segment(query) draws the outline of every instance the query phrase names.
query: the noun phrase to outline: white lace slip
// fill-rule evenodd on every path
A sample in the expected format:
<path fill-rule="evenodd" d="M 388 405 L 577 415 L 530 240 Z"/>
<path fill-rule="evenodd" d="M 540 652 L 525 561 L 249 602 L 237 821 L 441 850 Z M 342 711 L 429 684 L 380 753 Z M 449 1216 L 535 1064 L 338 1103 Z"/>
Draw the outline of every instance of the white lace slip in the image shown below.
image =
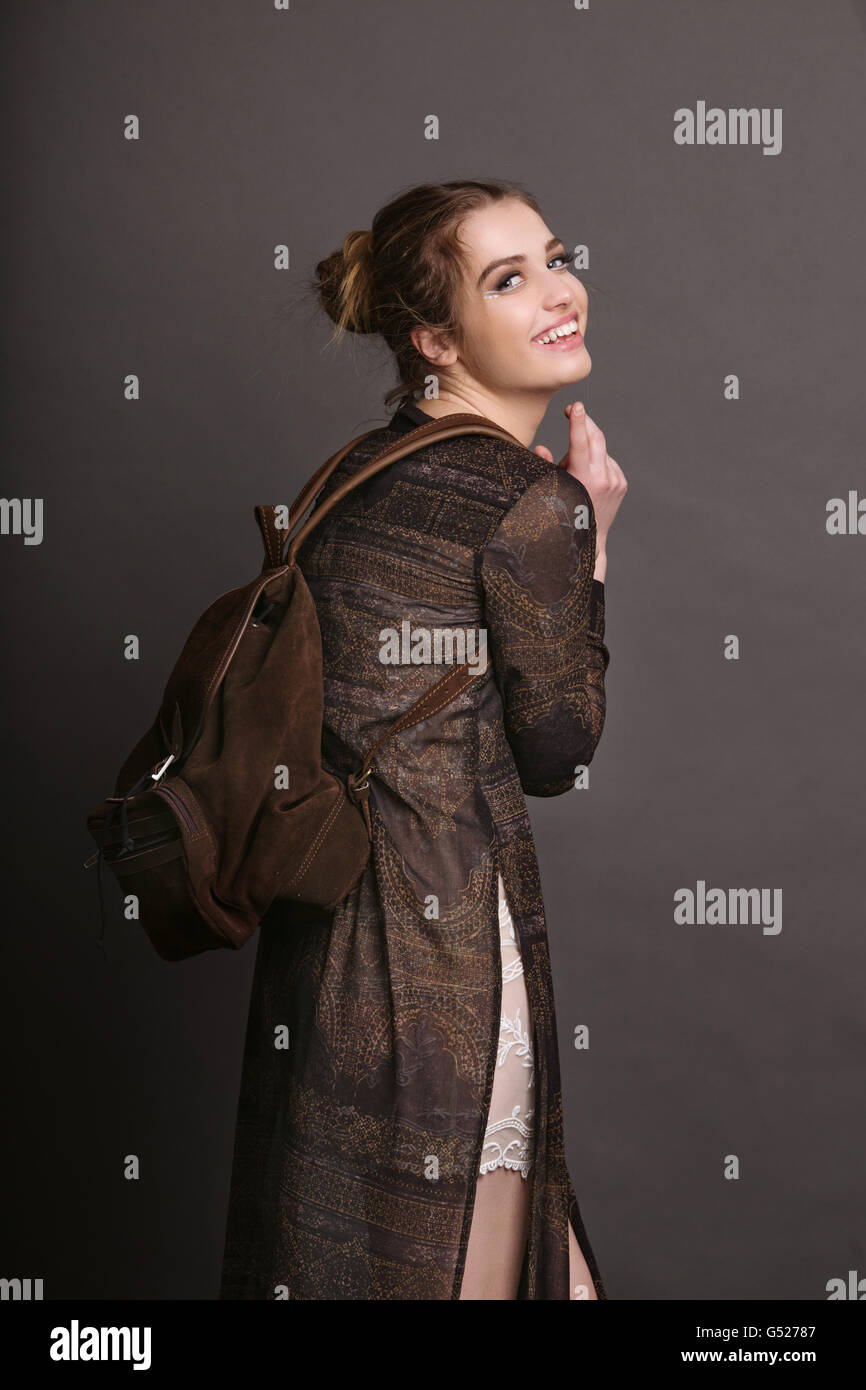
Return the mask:
<path fill-rule="evenodd" d="M 519 947 L 501 875 L 498 880 L 500 937 L 503 987 L 498 1051 L 492 1096 L 479 1171 L 481 1175 L 499 1167 L 520 1171 L 525 1180 L 533 1162 L 534 1131 L 532 1126 L 534 1111 L 530 1106 L 534 1084 L 534 1064 L 531 1017 Z"/>

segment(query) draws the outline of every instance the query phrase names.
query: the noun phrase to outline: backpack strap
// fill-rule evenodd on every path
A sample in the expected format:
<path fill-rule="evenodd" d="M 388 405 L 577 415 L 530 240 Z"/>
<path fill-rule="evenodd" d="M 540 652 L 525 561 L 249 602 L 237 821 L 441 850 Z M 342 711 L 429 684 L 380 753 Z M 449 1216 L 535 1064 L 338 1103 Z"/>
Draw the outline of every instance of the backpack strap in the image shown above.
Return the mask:
<path fill-rule="evenodd" d="M 261 573 L 279 567 L 282 547 L 285 536 L 285 530 L 277 528 L 275 519 L 276 509 L 273 504 L 262 504 L 254 506 L 254 515 L 260 529 L 264 544 L 265 556 L 261 569 Z"/>
<path fill-rule="evenodd" d="M 514 436 L 484 417 L 468 413 L 455 413 L 441 420 L 432 420 L 405 434 L 397 443 L 387 446 L 343 484 L 327 502 L 326 511 L 347 493 L 381 468 L 428 442 L 430 437 L 450 437 L 458 433 L 478 433 L 498 435 L 511 442 L 520 443 Z M 290 508 L 287 528 L 277 528 L 275 520 L 275 505 L 261 504 L 254 507 L 254 515 L 262 533 L 265 552 L 262 571 L 281 566 L 283 548 L 301 516 L 346 455 L 378 429 L 357 436 L 321 465 L 303 487 Z M 325 513 L 314 512 L 308 520 L 312 522 L 311 531 Z M 293 549 L 294 554 L 309 532 L 306 528 Z M 470 427 L 454 428 L 456 422 L 469 422 Z M 404 447 L 408 440 L 414 440 L 421 433 L 424 437 Z"/>
<path fill-rule="evenodd" d="M 428 422 L 406 433 L 398 442 L 388 445 L 347 479 L 307 518 L 289 545 L 286 557 L 282 560 L 283 550 L 303 512 L 345 456 L 376 430 L 366 432 L 350 442 L 324 463 L 304 486 L 290 509 L 288 528 L 276 528 L 274 504 L 257 505 L 254 512 L 266 545 L 263 570 L 282 564 L 295 565 L 298 550 L 318 523 L 349 492 L 388 465 L 433 441 L 468 434 L 478 434 L 500 438 L 523 447 L 515 436 L 485 417 L 462 411 Z M 429 717 L 461 693 L 478 675 L 466 663 L 461 663 L 446 674 L 389 726 L 368 751 L 358 772 L 348 776 L 349 794 L 361 804 L 369 827 L 367 806 L 368 778 L 375 755 L 397 733 Z"/>
<path fill-rule="evenodd" d="M 288 527 L 283 534 L 283 540 L 292 531 L 298 519 L 345 456 L 374 431 L 368 431 L 356 437 L 320 466 L 304 486 L 291 506 Z"/>
<path fill-rule="evenodd" d="M 385 467 L 431 442 L 465 434 L 479 434 L 501 438 L 512 443 L 521 444 L 514 436 L 485 417 L 470 413 L 456 413 L 419 425 L 396 442 L 387 446 L 338 486 L 328 498 L 308 517 L 290 543 L 284 562 L 293 565 L 299 549 L 316 525 L 344 496 Z M 294 525 L 292 513 L 299 517 L 303 509 L 302 502 L 307 492 L 320 476 L 323 484 L 344 456 L 362 440 L 377 431 L 371 431 L 353 441 L 324 465 L 301 493 L 290 511 L 289 538 Z"/>
<path fill-rule="evenodd" d="M 255 505 L 254 514 L 263 536 L 265 556 L 261 571 L 281 566 L 282 560 L 282 551 L 288 536 L 294 528 L 299 518 L 344 457 L 349 453 L 374 430 L 356 437 L 320 466 L 304 486 L 290 507 L 288 528 L 277 528 L 275 518 L 276 507 L 272 504 Z"/>
<path fill-rule="evenodd" d="M 356 788 L 364 785 L 375 756 L 388 740 L 401 731 L 428 718 L 459 695 L 478 675 L 465 663 L 455 667 L 426 692 L 402 715 L 390 724 L 385 732 L 370 748 L 364 758 L 360 770 L 351 777 L 351 784 Z"/>

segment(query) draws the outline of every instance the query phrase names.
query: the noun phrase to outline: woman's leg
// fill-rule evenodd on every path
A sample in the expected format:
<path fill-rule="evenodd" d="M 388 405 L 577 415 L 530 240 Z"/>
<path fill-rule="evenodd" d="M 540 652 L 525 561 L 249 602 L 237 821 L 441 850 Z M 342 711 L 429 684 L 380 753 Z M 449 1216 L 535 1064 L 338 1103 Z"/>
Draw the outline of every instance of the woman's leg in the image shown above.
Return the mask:
<path fill-rule="evenodd" d="M 517 938 L 500 875 L 498 883 L 500 938 L 503 979 L 499 1048 L 483 1157 L 488 1164 L 501 1163 L 503 1158 L 530 1166 L 532 1159 L 532 1100 L 534 1093 L 534 1070 L 531 1033 L 531 1017 Z M 495 1166 L 478 1176 L 460 1299 L 513 1300 L 517 1296 L 528 1231 L 530 1181 L 518 1169 Z M 569 1299 L 597 1299 L 588 1267 L 569 1221 Z"/>
<path fill-rule="evenodd" d="M 517 1294 L 525 1249 L 528 1224 L 528 1201 L 529 1185 L 517 1171 L 498 1168 L 489 1173 L 479 1175 L 460 1300 L 514 1300 Z M 569 1221 L 568 1230 L 569 1252 L 569 1299 L 574 1300 L 598 1300 L 589 1269 Z"/>
<path fill-rule="evenodd" d="M 512 1300 L 516 1298 L 527 1238 L 529 1202 L 529 1182 L 517 1171 L 500 1167 L 478 1177 L 466 1260 L 460 1298 L 479 1300 Z"/>
<path fill-rule="evenodd" d="M 574 1300 L 597 1300 L 597 1296 L 590 1272 L 580 1248 L 570 1222 L 568 1226 L 569 1252 L 569 1299 Z"/>
<path fill-rule="evenodd" d="M 505 1167 L 504 1160 L 529 1170 L 533 1124 L 534 1076 L 530 1012 L 518 942 L 500 873 L 498 880 L 498 906 L 502 984 L 499 1045 L 482 1159 L 487 1171 L 479 1172 L 460 1299 L 516 1299 L 527 1238 L 530 1179 L 517 1167 Z"/>

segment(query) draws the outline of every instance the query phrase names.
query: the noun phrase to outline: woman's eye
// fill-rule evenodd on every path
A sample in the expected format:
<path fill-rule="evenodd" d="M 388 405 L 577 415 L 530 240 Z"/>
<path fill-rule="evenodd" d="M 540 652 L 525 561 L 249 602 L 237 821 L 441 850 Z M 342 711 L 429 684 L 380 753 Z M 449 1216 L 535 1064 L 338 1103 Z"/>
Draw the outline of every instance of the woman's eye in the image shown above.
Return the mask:
<path fill-rule="evenodd" d="M 511 273 L 496 285 L 497 291 L 508 289 L 510 281 L 519 276 L 519 272 L 516 271 Z M 568 266 L 571 258 L 564 253 L 560 253 L 554 257 L 548 262 L 548 266 L 554 265 L 557 261 L 562 263 L 562 266 Z"/>

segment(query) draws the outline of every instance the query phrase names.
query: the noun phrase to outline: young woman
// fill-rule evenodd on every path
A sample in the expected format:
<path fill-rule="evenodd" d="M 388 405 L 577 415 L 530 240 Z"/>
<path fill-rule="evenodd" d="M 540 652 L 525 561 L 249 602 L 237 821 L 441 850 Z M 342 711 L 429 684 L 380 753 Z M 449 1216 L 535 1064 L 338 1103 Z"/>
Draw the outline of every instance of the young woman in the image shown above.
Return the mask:
<path fill-rule="evenodd" d="M 317 502 L 391 442 L 444 415 L 480 417 L 505 429 L 512 439 L 469 434 L 432 442 L 383 469 L 341 499 L 301 545 L 297 560 L 314 597 L 322 633 L 325 683 L 323 766 L 345 778 L 386 727 L 444 673 L 417 636 L 458 631 L 486 641 L 486 665 L 461 695 L 385 745 L 370 774 L 371 858 L 358 884 L 331 914 L 277 904 L 261 925 L 243 1068 L 221 1297 L 312 1299 L 572 1299 L 606 1297 L 566 1164 L 553 989 L 539 873 L 524 795 L 558 796 L 579 783 L 601 736 L 605 709 L 604 589 L 607 534 L 627 487 L 600 431 L 577 403 L 567 406 L 570 444 L 560 463 L 533 441 L 553 393 L 588 375 L 587 294 L 529 193 L 500 181 L 423 185 L 403 193 L 318 267 L 317 291 L 338 332 L 379 333 L 394 355 L 399 381 L 385 402 L 400 408 L 342 459 Z M 395 660 L 388 636 L 409 633 L 414 645 Z"/>

